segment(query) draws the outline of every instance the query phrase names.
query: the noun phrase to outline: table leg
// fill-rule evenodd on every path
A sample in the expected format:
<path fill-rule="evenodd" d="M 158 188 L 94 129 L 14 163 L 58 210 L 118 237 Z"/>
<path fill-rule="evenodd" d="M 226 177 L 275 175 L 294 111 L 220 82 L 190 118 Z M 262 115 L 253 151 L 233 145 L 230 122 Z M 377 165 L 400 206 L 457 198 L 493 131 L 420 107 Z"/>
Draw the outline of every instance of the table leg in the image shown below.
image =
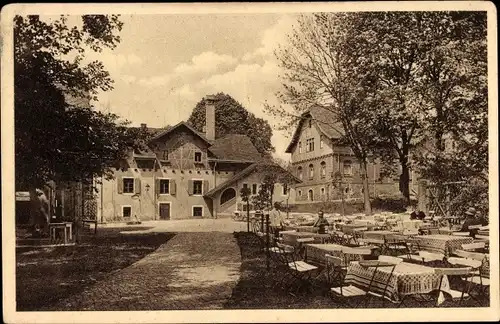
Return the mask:
<path fill-rule="evenodd" d="M 65 227 L 64 230 L 64 244 L 67 244 L 68 240 L 67 242 L 67 231 Z"/>
<path fill-rule="evenodd" d="M 73 240 L 72 235 L 72 225 L 71 223 L 69 227 L 68 225 L 69 231 L 69 238 L 71 242 Z"/>

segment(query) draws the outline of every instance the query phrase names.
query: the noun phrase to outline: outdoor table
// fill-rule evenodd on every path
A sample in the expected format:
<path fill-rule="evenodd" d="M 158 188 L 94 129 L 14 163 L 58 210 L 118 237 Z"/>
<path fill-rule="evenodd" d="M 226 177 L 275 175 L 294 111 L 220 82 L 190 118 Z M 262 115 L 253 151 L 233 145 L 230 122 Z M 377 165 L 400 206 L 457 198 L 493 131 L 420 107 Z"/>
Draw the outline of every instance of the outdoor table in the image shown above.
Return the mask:
<path fill-rule="evenodd" d="M 391 235 L 398 234 L 397 232 L 394 232 L 386 230 L 381 230 L 379 231 L 367 231 L 363 232 L 363 238 L 367 239 L 371 239 L 384 240 L 387 235 Z"/>
<path fill-rule="evenodd" d="M 298 232 L 311 232 L 313 233 L 317 231 L 317 228 L 312 226 L 295 226 L 294 229 Z"/>
<path fill-rule="evenodd" d="M 353 232 L 353 229 L 358 228 L 367 227 L 369 227 L 365 225 L 347 224 L 343 224 L 341 230 L 343 233 L 350 234 Z"/>
<path fill-rule="evenodd" d="M 399 302 L 403 296 L 415 294 L 425 294 L 438 289 L 440 284 L 441 276 L 434 273 L 434 269 L 430 267 L 417 264 L 403 262 L 396 265 L 391 277 L 391 268 L 376 268 L 364 267 L 356 261 L 350 263 L 345 278 L 345 283 L 368 288 L 371 279 L 375 270 L 376 272 L 372 284 L 371 291 L 382 294 L 387 281 L 390 280 L 387 288 L 386 295 L 389 299 L 395 302 Z M 446 291 L 450 290 L 448 278 L 445 276 L 442 283 L 441 290 Z"/>
<path fill-rule="evenodd" d="M 437 234 L 433 235 L 426 235 L 414 236 L 414 238 L 419 243 L 420 249 L 425 250 L 431 252 L 441 253 L 447 256 L 455 250 L 457 249 L 461 249 L 462 244 L 468 244 L 473 242 L 473 238 L 471 237 L 454 236 L 450 235 Z"/>
<path fill-rule="evenodd" d="M 290 244 L 294 245 L 297 243 L 297 239 L 300 238 L 313 238 L 321 240 L 329 239 L 331 235 L 332 234 L 322 234 L 307 232 L 292 232 L 288 233 L 284 233 L 282 236 L 283 238 L 283 242 L 286 244 Z"/>
<path fill-rule="evenodd" d="M 372 250 L 372 255 L 368 256 L 356 255 L 349 255 L 348 260 L 344 260 L 344 254 L 340 251 L 337 250 L 346 246 L 336 244 L 305 244 L 305 258 L 306 262 L 310 262 L 322 266 L 326 266 L 326 260 L 325 255 L 328 254 L 337 257 L 341 258 L 342 262 L 341 266 L 347 266 L 350 261 L 358 261 L 363 259 L 371 259 L 379 257 L 376 252 L 378 248 L 374 246 L 363 246 L 362 249 L 368 249 L 368 248 Z"/>

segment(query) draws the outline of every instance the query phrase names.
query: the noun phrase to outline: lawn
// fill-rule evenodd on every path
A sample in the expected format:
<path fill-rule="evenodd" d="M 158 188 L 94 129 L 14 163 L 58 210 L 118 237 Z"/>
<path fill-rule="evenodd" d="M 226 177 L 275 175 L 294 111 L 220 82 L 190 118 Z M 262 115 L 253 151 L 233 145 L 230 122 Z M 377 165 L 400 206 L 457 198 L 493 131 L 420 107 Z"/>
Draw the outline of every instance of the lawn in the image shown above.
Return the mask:
<path fill-rule="evenodd" d="M 303 309 L 326 308 L 348 308 L 351 307 L 337 299 L 333 299 L 329 294 L 329 289 L 324 282 L 316 282 L 317 286 L 310 292 L 294 296 L 283 290 L 275 286 L 276 278 L 280 276 L 279 272 L 268 271 L 266 268 L 266 258 L 264 253 L 260 249 L 257 238 L 253 233 L 240 232 L 234 233 L 241 251 L 242 263 L 240 273 L 240 279 L 233 291 L 231 299 L 226 303 L 225 307 L 229 309 Z M 420 303 L 412 299 L 405 300 L 406 307 L 433 307 L 433 304 L 424 303 Z M 371 301 L 368 307 L 373 308 L 382 307 L 381 301 Z M 477 307 L 478 305 L 471 301 L 466 301 L 461 305 L 464 307 Z M 445 302 L 441 307 L 456 307 L 456 303 Z M 385 302 L 383 307 L 390 308 L 396 307 L 395 303 Z M 458 289 L 452 283 L 452 288 Z"/>
<path fill-rule="evenodd" d="M 144 257 L 172 238 L 174 234 L 166 233 L 130 234 L 126 235 L 120 234 L 120 231 L 144 230 L 144 227 L 127 227 L 126 229 L 120 228 L 100 228 L 96 236 L 91 235 L 83 236 L 81 244 L 73 246 L 65 246 L 46 248 L 16 248 L 16 293 L 17 311 L 24 311 L 37 310 L 51 305 L 60 300 L 79 293 L 85 288 L 92 285 L 115 272 L 128 266 Z"/>

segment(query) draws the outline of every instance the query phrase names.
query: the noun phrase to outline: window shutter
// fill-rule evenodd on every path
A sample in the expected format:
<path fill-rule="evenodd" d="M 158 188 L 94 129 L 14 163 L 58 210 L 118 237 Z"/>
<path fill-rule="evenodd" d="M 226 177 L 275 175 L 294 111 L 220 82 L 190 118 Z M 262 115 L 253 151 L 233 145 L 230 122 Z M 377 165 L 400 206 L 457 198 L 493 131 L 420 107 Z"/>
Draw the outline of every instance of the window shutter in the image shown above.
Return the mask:
<path fill-rule="evenodd" d="M 188 194 L 191 195 L 193 194 L 193 182 L 192 180 L 188 180 Z"/>
<path fill-rule="evenodd" d="M 160 193 L 160 179 L 155 179 L 155 191 L 156 195 L 159 195 Z"/>
<path fill-rule="evenodd" d="M 123 192 L 123 179 L 122 177 L 118 177 L 117 180 L 117 189 L 119 194 L 122 194 Z"/>
<path fill-rule="evenodd" d="M 171 195 L 175 195 L 176 193 L 176 184 L 175 180 L 170 180 L 169 183 L 169 192 Z"/>
<path fill-rule="evenodd" d="M 203 194 L 204 194 L 209 191 L 209 182 L 208 180 L 204 180 L 203 185 Z"/>
<path fill-rule="evenodd" d="M 139 178 L 135 178 L 134 181 L 134 187 L 135 193 L 140 194 L 141 192 L 141 179 Z"/>

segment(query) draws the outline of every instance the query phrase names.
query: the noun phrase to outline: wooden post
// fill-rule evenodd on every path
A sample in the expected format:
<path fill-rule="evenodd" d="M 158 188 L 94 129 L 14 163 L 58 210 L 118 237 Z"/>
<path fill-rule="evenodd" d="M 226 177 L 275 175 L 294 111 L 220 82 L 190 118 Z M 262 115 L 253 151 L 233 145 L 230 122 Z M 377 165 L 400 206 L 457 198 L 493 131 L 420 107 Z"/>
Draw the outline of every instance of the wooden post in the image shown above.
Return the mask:
<path fill-rule="evenodd" d="M 247 209 L 246 207 L 247 211 L 246 211 L 247 213 L 247 232 L 250 232 L 250 220 L 249 207 L 249 203 L 248 199 L 246 203 Z"/>
<path fill-rule="evenodd" d="M 268 271 L 270 266 L 269 262 L 270 264 L 269 258 L 270 260 L 269 249 L 269 235 L 270 237 L 269 228 L 269 214 L 266 214 L 265 218 L 266 224 L 266 268 Z"/>
<path fill-rule="evenodd" d="M 264 233 L 264 214 L 262 211 L 261 218 L 261 233 Z"/>

